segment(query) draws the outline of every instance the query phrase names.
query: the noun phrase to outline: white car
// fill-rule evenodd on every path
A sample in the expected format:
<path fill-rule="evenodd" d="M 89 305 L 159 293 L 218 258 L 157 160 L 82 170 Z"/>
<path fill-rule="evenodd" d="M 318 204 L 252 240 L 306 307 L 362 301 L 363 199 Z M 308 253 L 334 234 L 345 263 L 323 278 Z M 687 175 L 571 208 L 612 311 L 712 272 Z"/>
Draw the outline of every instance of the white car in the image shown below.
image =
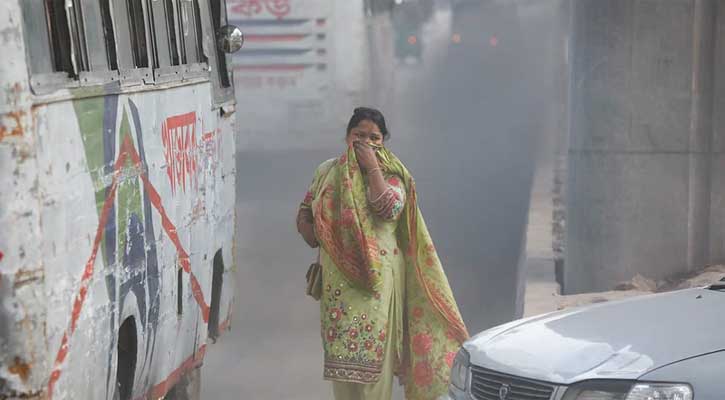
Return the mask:
<path fill-rule="evenodd" d="M 452 400 L 725 400 L 725 283 L 708 287 L 640 297 L 617 302 L 599 304 L 515 321 L 483 332 L 464 343 L 453 364 L 449 394 Z"/>

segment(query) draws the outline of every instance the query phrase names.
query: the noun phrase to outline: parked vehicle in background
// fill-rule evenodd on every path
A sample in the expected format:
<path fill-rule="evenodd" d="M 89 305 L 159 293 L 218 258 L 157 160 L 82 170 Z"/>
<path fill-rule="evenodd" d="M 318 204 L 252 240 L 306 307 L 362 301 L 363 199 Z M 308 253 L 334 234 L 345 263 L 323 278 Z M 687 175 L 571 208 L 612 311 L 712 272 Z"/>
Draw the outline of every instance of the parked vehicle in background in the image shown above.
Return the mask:
<path fill-rule="evenodd" d="M 562 311 L 512 322 L 483 332 L 466 342 L 454 360 L 449 397 L 455 400 L 469 399 L 492 400 L 510 399 L 541 400 L 549 399 L 582 400 L 643 400 L 647 399 L 678 400 L 720 400 L 725 389 L 722 373 L 725 368 L 725 339 L 722 334 L 725 321 L 719 317 L 725 304 L 725 285 L 717 284 L 705 288 L 691 289 Z"/>
<path fill-rule="evenodd" d="M 255 124 L 240 126 L 238 147 L 273 150 L 296 148 L 319 148 L 330 144 L 329 136 L 343 129 L 352 110 L 367 99 L 371 72 L 368 59 L 369 39 L 366 23 L 366 8 L 363 1 L 307 0 L 280 0 L 274 1 L 228 0 L 228 13 L 230 22 L 240 27 L 245 34 L 245 47 L 232 58 L 237 81 L 240 120 L 254 118 Z M 299 141 L 290 141 L 289 137 L 299 137 Z"/>
<path fill-rule="evenodd" d="M 0 49 L 6 60 L 0 64 L 0 197 L 0 310 L 0 398 L 87 399 L 193 398 L 198 395 L 199 372 L 208 340 L 229 327 L 234 288 L 229 272 L 233 266 L 235 174 L 234 132 L 235 102 L 231 70 L 218 44 L 230 51 L 240 45 L 240 32 L 226 25 L 224 0 L 102 1 L 60 0 L 31 1 L 15 0 L 0 2 Z"/>
<path fill-rule="evenodd" d="M 402 62 L 406 62 L 410 59 L 417 62 L 422 61 L 423 51 L 423 47 L 421 31 L 426 19 L 426 10 L 423 2 L 416 0 L 397 0 L 392 11 L 392 20 L 395 31 L 395 50 L 396 58 Z"/>

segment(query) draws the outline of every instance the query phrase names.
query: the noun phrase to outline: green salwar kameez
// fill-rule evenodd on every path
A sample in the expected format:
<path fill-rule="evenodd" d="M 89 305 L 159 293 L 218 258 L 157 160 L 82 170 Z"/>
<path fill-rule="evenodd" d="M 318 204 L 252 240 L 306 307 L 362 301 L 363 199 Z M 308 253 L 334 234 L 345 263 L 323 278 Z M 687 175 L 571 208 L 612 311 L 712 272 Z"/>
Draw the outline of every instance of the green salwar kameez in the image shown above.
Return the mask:
<path fill-rule="evenodd" d="M 354 152 L 351 148 L 341 158 L 326 161 L 317 168 L 313 182 L 301 206 L 312 210 L 316 235 L 321 245 L 320 253 L 323 275 L 323 292 L 320 301 L 321 331 L 324 353 L 324 378 L 333 382 L 335 400 L 390 400 L 395 375 L 405 384 L 406 398 L 410 400 L 435 399 L 446 392 L 451 364 L 460 345 L 467 334 L 431 240 L 416 204 L 415 184 L 407 171 L 388 149 L 377 152 L 388 186 L 386 206 L 374 208 L 366 190 L 366 177 L 358 168 Z"/>

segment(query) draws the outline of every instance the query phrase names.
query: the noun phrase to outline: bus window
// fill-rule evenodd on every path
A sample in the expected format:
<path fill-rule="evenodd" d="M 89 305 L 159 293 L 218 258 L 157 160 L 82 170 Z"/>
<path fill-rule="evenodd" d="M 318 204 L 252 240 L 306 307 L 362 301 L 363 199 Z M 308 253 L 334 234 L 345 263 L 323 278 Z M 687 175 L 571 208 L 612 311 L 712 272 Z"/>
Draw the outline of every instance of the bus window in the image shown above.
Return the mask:
<path fill-rule="evenodd" d="M 170 51 L 171 61 L 171 65 L 179 65 L 180 63 L 178 34 L 175 15 L 178 13 L 175 10 L 174 4 L 174 0 L 164 0 L 165 4 L 167 21 L 166 22 L 168 30 Z"/>
<path fill-rule="evenodd" d="M 215 38 L 221 27 L 227 24 L 227 20 L 226 9 L 224 0 L 211 0 L 211 16 Z M 229 76 L 226 53 L 222 51 L 217 50 L 217 56 L 220 85 L 224 88 L 229 88 L 231 85 L 231 81 Z"/>
<path fill-rule="evenodd" d="M 111 45 L 115 46 L 112 41 L 109 45 L 105 31 L 107 22 L 102 9 L 106 8 L 105 12 L 108 13 L 108 5 L 106 1 L 90 0 L 82 0 L 83 12 L 83 16 L 86 44 L 88 48 L 88 66 L 90 71 L 106 71 L 116 68 L 111 68 L 113 61 L 115 64 L 115 55 L 112 60 L 109 54 L 109 50 L 112 49 Z M 110 20 L 110 13 L 107 18 Z"/>
<path fill-rule="evenodd" d="M 183 58 L 184 64 L 192 64 L 202 62 L 201 37 L 201 24 L 199 12 L 198 0 L 179 0 L 179 19 L 180 35 L 183 48 Z"/>
<path fill-rule="evenodd" d="M 110 70 L 117 70 L 118 66 L 116 50 L 116 45 L 115 34 L 109 0 L 100 0 L 101 15 L 102 19 L 103 35 L 106 46 L 106 53 Z"/>
<path fill-rule="evenodd" d="M 131 42 L 131 47 L 133 55 L 134 67 L 139 68 L 145 68 L 149 66 L 146 30 L 144 18 L 144 14 L 142 0 L 127 0 L 128 14 L 128 18 Z"/>
<path fill-rule="evenodd" d="M 71 60 L 73 67 L 73 75 L 77 77 L 80 71 L 90 71 L 89 65 L 88 54 L 85 40 L 86 36 L 84 33 L 83 14 L 81 9 L 80 0 L 53 0 L 54 3 L 64 3 L 65 9 L 65 13 L 68 23 L 70 41 L 74 52 L 71 55 Z"/>
<path fill-rule="evenodd" d="M 146 30 L 142 2 L 144 0 L 110 0 L 113 7 L 113 21 L 117 48 L 118 62 L 119 69 L 124 70 L 128 70 L 136 68 L 149 68 Z"/>
<path fill-rule="evenodd" d="M 131 42 L 131 37 L 129 25 L 128 8 L 125 0 L 107 0 L 112 4 L 113 26 L 115 37 L 118 68 L 122 70 L 126 70 L 135 68 L 134 59 Z"/>
<path fill-rule="evenodd" d="M 22 1 L 23 11 L 23 16 L 28 54 L 30 67 L 33 74 L 44 74 L 56 72 L 64 72 L 70 75 L 75 75 L 72 58 L 70 32 L 66 15 L 64 0 L 47 0 L 43 1 Z"/>
<path fill-rule="evenodd" d="M 37 74 L 50 73 L 56 71 L 56 67 L 54 49 L 50 45 L 48 26 L 57 22 L 46 19 L 45 7 L 47 3 L 25 1 L 21 3 L 23 7 L 24 30 L 26 38 L 26 49 L 28 53 L 29 65 L 33 74 Z M 69 58 L 67 65 L 70 65 Z M 67 52 L 68 57 L 71 54 Z"/>
<path fill-rule="evenodd" d="M 150 20 L 153 45 L 153 64 L 154 68 L 165 67 L 172 65 L 178 65 L 172 63 L 171 37 L 170 33 L 175 30 L 172 24 L 169 30 L 167 14 L 173 15 L 173 7 L 168 10 L 168 1 L 157 1 L 150 2 L 151 7 L 150 12 L 151 16 Z"/>

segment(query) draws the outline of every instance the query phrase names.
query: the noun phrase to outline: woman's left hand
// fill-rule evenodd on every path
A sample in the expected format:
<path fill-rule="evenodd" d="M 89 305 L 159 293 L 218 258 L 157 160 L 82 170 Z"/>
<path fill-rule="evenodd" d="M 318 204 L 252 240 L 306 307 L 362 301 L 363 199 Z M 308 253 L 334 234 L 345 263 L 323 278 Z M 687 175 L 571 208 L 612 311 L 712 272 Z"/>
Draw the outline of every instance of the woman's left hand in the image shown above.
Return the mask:
<path fill-rule="evenodd" d="M 369 145 L 363 142 L 359 141 L 354 141 L 353 145 L 360 168 L 366 171 L 370 171 L 371 169 L 378 168 L 378 162 L 376 154 L 373 148 Z"/>

